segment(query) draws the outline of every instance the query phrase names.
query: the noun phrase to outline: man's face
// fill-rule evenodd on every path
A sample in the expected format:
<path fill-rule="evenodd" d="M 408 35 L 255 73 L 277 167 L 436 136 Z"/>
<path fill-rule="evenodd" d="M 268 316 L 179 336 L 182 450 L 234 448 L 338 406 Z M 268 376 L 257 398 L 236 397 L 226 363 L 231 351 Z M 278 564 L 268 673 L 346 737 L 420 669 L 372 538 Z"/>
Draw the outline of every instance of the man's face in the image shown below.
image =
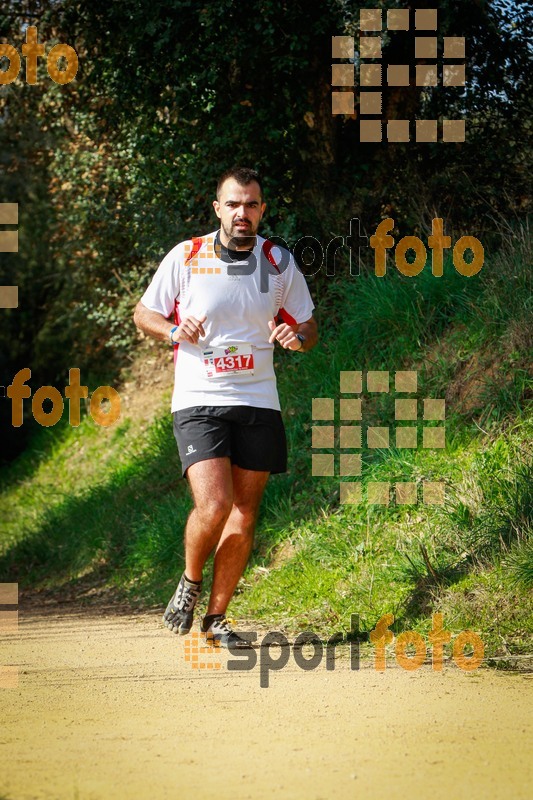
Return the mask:
<path fill-rule="evenodd" d="M 221 243 L 227 247 L 231 244 L 231 249 L 251 249 L 254 245 L 259 224 L 267 204 L 261 202 L 260 188 L 257 182 L 253 181 L 246 185 L 242 186 L 233 178 L 228 178 L 221 187 L 219 199 L 213 202 L 214 209 L 221 222 Z"/>

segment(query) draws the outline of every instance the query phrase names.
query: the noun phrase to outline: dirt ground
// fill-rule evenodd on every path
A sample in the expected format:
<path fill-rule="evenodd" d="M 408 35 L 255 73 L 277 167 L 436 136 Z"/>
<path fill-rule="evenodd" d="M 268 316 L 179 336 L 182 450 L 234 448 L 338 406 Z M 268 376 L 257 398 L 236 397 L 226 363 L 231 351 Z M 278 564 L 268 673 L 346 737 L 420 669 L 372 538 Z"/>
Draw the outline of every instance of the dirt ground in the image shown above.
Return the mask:
<path fill-rule="evenodd" d="M 270 673 L 270 688 L 261 688 L 259 666 L 250 671 L 227 671 L 227 653 L 198 653 L 199 663 L 221 663 L 220 668 L 192 668 L 192 661 L 185 661 L 186 641 L 194 645 L 194 637 L 174 637 L 161 625 L 160 614 L 122 615 L 103 610 L 53 612 L 45 609 L 20 612 L 19 632 L 2 636 L 1 664 L 19 667 L 19 688 L 0 688 L 0 799 L 18 800 L 70 798 L 80 800 L 215 798 L 296 799 L 430 797 L 435 800 L 532 798 L 533 757 L 531 676 L 478 670 L 467 674 L 450 664 L 436 674 L 428 663 L 412 673 L 391 664 L 384 673 L 377 673 L 369 662 L 352 672 L 348 658 L 339 657 L 334 671 L 325 671 L 325 658 L 315 671 L 302 671 L 291 654 L 284 670 Z"/>

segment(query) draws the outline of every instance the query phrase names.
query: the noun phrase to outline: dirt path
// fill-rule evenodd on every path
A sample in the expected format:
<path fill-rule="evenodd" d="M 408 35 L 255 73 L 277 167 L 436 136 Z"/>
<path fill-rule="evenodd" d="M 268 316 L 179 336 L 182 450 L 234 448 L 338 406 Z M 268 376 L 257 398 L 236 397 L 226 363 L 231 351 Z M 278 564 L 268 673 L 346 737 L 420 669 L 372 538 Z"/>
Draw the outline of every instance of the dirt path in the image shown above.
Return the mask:
<path fill-rule="evenodd" d="M 478 671 L 468 674 L 448 665 L 439 675 L 427 664 L 412 674 L 393 666 L 377 674 L 369 665 L 353 672 L 347 659 L 338 660 L 335 671 L 326 671 L 324 660 L 313 673 L 297 668 L 292 655 L 283 671 L 270 674 L 270 688 L 259 688 L 259 668 L 246 672 L 228 672 L 225 656 L 199 654 L 201 662 L 222 662 L 221 669 L 194 669 L 184 658 L 185 640 L 170 635 L 159 623 L 159 615 L 32 614 L 21 612 L 18 635 L 3 636 L 2 663 L 20 665 L 19 688 L 0 689 L 0 797 L 16 800 L 35 798 L 84 800 L 214 798 L 232 800 L 264 798 L 326 800 L 330 798 L 398 798 L 415 797 L 519 800 L 531 797 L 533 772 L 531 719 L 533 708 L 530 676 Z"/>

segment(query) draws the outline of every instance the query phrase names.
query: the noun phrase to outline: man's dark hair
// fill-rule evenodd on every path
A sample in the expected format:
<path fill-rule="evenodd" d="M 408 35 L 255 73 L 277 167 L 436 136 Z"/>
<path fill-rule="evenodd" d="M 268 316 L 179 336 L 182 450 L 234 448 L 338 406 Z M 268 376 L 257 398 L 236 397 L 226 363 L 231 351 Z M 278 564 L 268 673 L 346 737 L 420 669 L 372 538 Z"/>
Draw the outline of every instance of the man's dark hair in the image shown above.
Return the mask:
<path fill-rule="evenodd" d="M 254 181 L 259 185 L 261 200 L 263 202 L 263 193 L 261 180 L 258 172 L 253 169 L 244 167 L 234 166 L 223 173 L 218 180 L 216 193 L 217 199 L 219 199 L 222 185 L 228 179 L 233 178 L 240 186 L 245 186 Z"/>

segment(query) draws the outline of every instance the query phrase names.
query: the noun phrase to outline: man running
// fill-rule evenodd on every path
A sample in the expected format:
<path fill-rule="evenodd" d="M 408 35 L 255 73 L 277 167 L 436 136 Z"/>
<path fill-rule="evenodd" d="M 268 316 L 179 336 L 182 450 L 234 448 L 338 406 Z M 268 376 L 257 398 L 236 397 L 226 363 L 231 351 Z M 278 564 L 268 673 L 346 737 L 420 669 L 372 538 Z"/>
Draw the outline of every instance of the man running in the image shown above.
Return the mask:
<path fill-rule="evenodd" d="M 207 612 L 200 627 L 209 642 L 228 647 L 249 647 L 248 643 L 233 631 L 224 615 L 250 555 L 260 502 L 269 474 L 286 472 L 286 443 L 273 366 L 274 342 L 298 354 L 312 348 L 317 342 L 317 328 L 312 313 L 314 307 L 305 280 L 291 253 L 256 234 L 266 206 L 258 172 L 237 166 L 221 175 L 213 207 L 221 223 L 218 231 L 180 243 L 165 256 L 134 312 L 134 322 L 144 333 L 175 346 L 175 381 L 172 401 L 173 425 L 184 476 L 188 478 L 194 505 L 185 527 L 185 570 L 162 618 L 173 633 L 188 634 L 192 625 L 194 608 L 200 595 L 204 564 L 215 550 L 212 587 Z"/>

